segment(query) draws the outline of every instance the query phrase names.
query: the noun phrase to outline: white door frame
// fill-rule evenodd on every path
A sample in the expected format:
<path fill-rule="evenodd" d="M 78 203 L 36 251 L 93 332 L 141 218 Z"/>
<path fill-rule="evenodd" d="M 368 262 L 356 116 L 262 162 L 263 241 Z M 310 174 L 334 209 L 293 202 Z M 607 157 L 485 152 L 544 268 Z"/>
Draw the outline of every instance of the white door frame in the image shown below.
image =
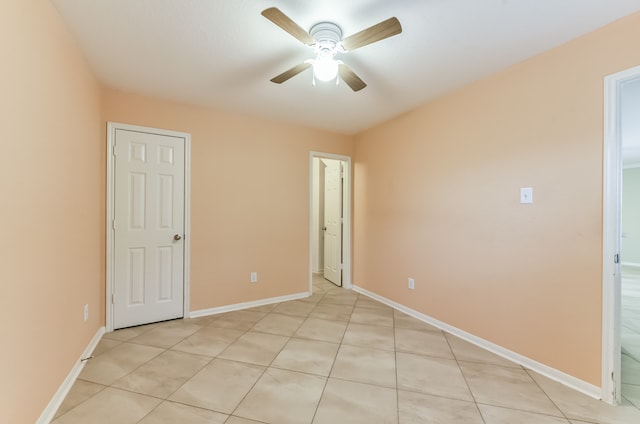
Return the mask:
<path fill-rule="evenodd" d="M 106 231 L 106 287 L 105 326 L 107 332 L 113 331 L 113 308 L 112 297 L 114 286 L 114 261 L 115 236 L 113 227 L 115 200 L 115 171 L 114 146 L 116 130 L 124 130 L 184 138 L 185 142 L 185 168 L 184 193 L 185 197 L 184 224 L 184 265 L 183 270 L 184 292 L 184 318 L 188 318 L 190 310 L 189 298 L 190 288 L 189 270 L 190 258 L 190 134 L 186 133 L 126 124 L 111 122 L 107 122 L 107 168 Z"/>
<path fill-rule="evenodd" d="M 313 158 L 340 160 L 344 163 L 343 194 L 343 213 L 344 217 L 342 229 L 343 242 L 342 251 L 343 264 L 342 277 L 342 287 L 345 289 L 352 289 L 351 274 L 351 217 L 351 178 L 352 172 L 351 161 L 351 157 L 347 156 L 311 151 L 309 161 L 309 294 L 312 294 L 313 250 L 312 241 L 313 235 L 313 182 L 314 178 L 313 171 Z"/>
<path fill-rule="evenodd" d="M 605 77 L 604 86 L 605 113 L 604 128 L 603 213 L 603 299 L 602 316 L 603 320 L 602 335 L 602 400 L 615 405 L 621 401 L 621 343 L 620 339 L 621 291 L 620 262 L 619 256 L 621 243 L 621 210 L 622 166 L 621 97 L 622 86 L 628 81 L 640 78 L 640 66 Z"/>
<path fill-rule="evenodd" d="M 343 255 L 342 255 L 344 211 L 343 204 L 344 198 L 344 162 L 324 158 L 319 161 L 324 163 L 324 184 L 322 193 L 324 210 L 323 217 L 323 270 L 324 278 L 340 287 L 343 285 Z M 327 193 L 331 186 L 329 179 L 333 179 L 333 184 L 336 184 L 336 189 L 339 190 L 338 197 Z M 332 248 L 331 238 L 334 234 L 339 237 L 339 242 Z M 333 225 L 330 221 L 338 217 L 338 221 L 333 221 Z M 320 175 L 314 175 L 317 179 Z M 338 205 L 333 201 L 339 201 Z M 338 259 L 336 262 L 332 259 Z M 335 267 L 337 261 L 338 267 Z"/>

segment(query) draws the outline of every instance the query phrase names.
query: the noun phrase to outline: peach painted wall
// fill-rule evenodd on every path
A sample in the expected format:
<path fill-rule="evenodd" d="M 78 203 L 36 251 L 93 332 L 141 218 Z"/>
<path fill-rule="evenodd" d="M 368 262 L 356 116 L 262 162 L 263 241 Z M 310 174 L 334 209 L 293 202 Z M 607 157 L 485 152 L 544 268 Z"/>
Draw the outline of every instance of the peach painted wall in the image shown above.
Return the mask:
<path fill-rule="evenodd" d="M 191 133 L 191 311 L 304 292 L 308 290 L 309 254 L 309 153 L 313 151 L 352 155 L 353 137 L 272 122 L 210 109 L 187 106 L 167 101 L 151 99 L 115 91 L 107 91 L 103 100 L 104 120 Z M 250 274 L 258 271 L 258 284 L 250 284 Z"/>
<path fill-rule="evenodd" d="M 3 242 L 0 246 L 1 277 L 0 320 L 2 327 L 0 358 L 0 423 L 35 423 L 104 321 L 104 256 L 105 160 L 104 135 L 100 122 L 100 88 L 52 5 L 48 0 L 5 0 L 0 3 L 0 51 L 2 55 L 2 72 L 0 81 L 0 114 L 2 125 L 2 153 L 0 157 L 0 187 Z M 89 321 L 83 322 L 83 304 L 90 305 Z"/>
<path fill-rule="evenodd" d="M 603 126 L 603 77 L 640 64 L 640 14 L 633 15 L 466 87 L 356 137 L 354 188 L 354 284 L 597 386 L 601 383 Z M 534 187 L 533 205 L 519 205 L 519 187 Z M 415 291 L 407 290 L 407 277 L 415 278 Z"/>

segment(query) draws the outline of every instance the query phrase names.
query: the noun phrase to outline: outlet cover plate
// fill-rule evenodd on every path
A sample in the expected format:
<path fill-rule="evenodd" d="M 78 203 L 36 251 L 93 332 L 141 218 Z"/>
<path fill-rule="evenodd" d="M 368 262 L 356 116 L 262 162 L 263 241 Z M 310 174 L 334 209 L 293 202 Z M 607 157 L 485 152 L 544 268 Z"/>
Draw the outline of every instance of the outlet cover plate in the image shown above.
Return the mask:
<path fill-rule="evenodd" d="M 525 188 L 521 188 L 520 191 L 520 203 L 523 204 L 532 204 L 533 202 L 533 188 L 531 187 L 527 187 Z"/>

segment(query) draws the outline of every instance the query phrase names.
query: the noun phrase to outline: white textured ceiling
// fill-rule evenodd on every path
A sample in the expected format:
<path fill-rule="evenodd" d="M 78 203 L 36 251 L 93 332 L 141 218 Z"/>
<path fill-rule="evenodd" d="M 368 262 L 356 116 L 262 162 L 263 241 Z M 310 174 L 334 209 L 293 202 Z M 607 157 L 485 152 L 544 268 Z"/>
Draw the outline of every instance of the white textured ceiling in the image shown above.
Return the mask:
<path fill-rule="evenodd" d="M 327 0 L 320 1 L 266 0 L 51 0 L 62 15 L 102 83 L 111 88 L 192 104 L 217 108 L 345 133 L 356 133 L 416 107 L 447 92 L 572 39 L 640 9 L 640 0 Z M 334 21 L 347 36 L 395 15 L 404 27 L 402 34 L 340 56 L 369 86 L 356 94 L 345 84 L 320 83 L 313 88 L 310 69 L 281 85 L 270 83 L 270 78 L 312 56 L 309 49 L 262 16 L 259 12 L 271 6 L 276 6 L 306 30 L 319 21 Z"/>

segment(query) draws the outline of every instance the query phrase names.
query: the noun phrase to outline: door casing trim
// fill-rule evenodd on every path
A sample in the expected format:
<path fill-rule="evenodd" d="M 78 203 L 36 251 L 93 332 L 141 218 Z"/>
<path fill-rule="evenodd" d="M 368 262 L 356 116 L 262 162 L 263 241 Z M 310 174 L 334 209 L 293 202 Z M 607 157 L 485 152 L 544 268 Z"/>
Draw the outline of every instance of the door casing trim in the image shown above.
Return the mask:
<path fill-rule="evenodd" d="M 611 404 L 621 403 L 621 343 L 620 339 L 621 289 L 619 264 L 614 264 L 614 256 L 621 253 L 621 201 L 622 179 L 622 144 L 620 106 L 622 86 L 626 82 L 640 78 L 640 65 L 605 77 L 604 82 L 604 102 L 603 191 L 603 227 L 602 297 L 603 301 L 602 312 L 602 400 Z"/>
<path fill-rule="evenodd" d="M 352 289 L 351 270 L 351 239 L 352 217 L 351 210 L 352 188 L 352 168 L 351 157 L 323 152 L 311 151 L 309 158 L 309 262 L 309 282 L 309 296 L 313 291 L 312 287 L 313 271 L 313 249 L 312 245 L 313 217 L 313 158 L 339 160 L 345 164 L 343 186 L 343 211 L 344 219 L 342 231 L 343 236 L 342 259 L 343 257 L 342 287 L 345 289 Z"/>
<path fill-rule="evenodd" d="M 114 219 L 115 193 L 115 162 L 113 158 L 116 130 L 125 130 L 183 138 L 185 142 L 184 215 L 184 256 L 183 279 L 184 286 L 183 301 L 183 317 L 188 319 L 190 312 L 190 181 L 191 167 L 190 162 L 191 136 L 187 133 L 113 122 L 107 122 L 107 152 L 106 207 L 106 278 L 105 301 L 105 328 L 107 333 L 113 331 L 113 305 L 111 301 L 114 285 L 114 259 L 115 237 L 112 223 Z"/>

